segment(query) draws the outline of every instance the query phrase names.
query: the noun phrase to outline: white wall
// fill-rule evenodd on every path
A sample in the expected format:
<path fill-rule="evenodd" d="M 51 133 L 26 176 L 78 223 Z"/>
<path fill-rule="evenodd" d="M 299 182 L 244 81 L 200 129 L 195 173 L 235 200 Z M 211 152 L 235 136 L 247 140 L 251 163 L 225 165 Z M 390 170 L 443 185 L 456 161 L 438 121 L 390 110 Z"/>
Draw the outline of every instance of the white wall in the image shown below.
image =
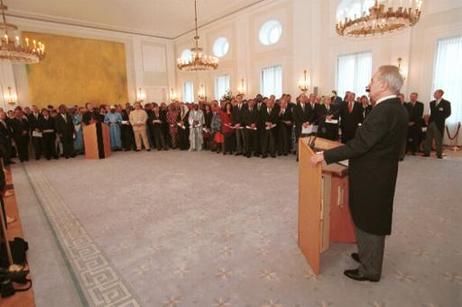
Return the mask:
<path fill-rule="evenodd" d="M 136 100 L 140 88 L 146 95 L 146 101 L 166 101 L 169 97 L 169 89 L 175 84 L 175 74 L 173 41 L 146 36 L 135 35 L 117 32 L 100 30 L 84 27 L 71 26 L 40 21 L 9 17 L 8 21 L 19 26 L 19 31 L 29 31 L 79 37 L 113 41 L 125 44 L 128 93 L 129 99 L 132 102 Z M 3 92 L 2 102 L 5 96 L 5 90 L 8 86 L 13 87 L 18 97 L 18 103 L 21 105 L 29 105 L 29 89 L 26 71 L 24 64 L 13 64 L 3 63 L 0 67 L 0 80 Z"/>

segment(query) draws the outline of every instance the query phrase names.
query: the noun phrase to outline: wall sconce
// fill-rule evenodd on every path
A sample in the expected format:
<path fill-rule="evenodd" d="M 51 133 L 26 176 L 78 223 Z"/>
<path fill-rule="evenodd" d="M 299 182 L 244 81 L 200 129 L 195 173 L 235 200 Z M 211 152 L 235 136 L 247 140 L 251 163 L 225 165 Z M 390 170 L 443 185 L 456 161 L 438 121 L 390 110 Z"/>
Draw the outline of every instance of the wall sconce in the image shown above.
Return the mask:
<path fill-rule="evenodd" d="M 398 65 L 399 71 L 401 75 L 403 78 L 403 80 L 406 80 L 407 74 L 407 72 L 401 67 L 402 59 L 400 56 L 398 59 Z"/>
<path fill-rule="evenodd" d="M 204 100 L 206 99 L 206 95 L 205 86 L 202 84 L 201 84 L 198 92 L 198 96 L 199 100 Z"/>
<path fill-rule="evenodd" d="M 11 87 L 10 86 L 7 88 L 9 93 L 5 94 L 4 99 L 7 104 L 11 106 L 14 106 L 17 102 L 17 97 L 16 93 L 13 92 Z"/>
<path fill-rule="evenodd" d="M 298 84 L 298 88 L 304 93 L 305 93 L 309 90 L 310 82 L 307 70 L 304 70 L 304 75 L 303 79 L 299 80 Z"/>
<path fill-rule="evenodd" d="M 146 98 L 146 93 L 141 89 L 143 88 L 139 88 L 137 94 L 137 101 L 144 101 Z"/>
<path fill-rule="evenodd" d="M 170 100 L 172 101 L 177 99 L 176 93 L 174 89 L 172 87 L 170 90 Z"/>
<path fill-rule="evenodd" d="M 238 92 L 238 94 L 245 94 L 246 91 L 245 80 L 243 77 L 240 81 L 240 83 L 237 90 Z"/>

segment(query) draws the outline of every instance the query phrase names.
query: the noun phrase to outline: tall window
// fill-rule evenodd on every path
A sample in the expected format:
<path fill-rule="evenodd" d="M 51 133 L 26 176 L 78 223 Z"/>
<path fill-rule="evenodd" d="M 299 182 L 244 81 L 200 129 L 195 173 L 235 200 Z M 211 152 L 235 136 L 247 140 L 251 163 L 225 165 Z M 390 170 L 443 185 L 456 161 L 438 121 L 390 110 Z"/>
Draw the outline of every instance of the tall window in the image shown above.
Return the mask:
<path fill-rule="evenodd" d="M 186 102 L 194 102 L 194 98 L 193 83 L 192 81 L 185 81 L 183 87 L 183 101 Z"/>
<path fill-rule="evenodd" d="M 443 97 L 444 98 L 451 102 L 451 115 L 446 122 L 449 125 L 451 136 L 454 135 L 455 126 L 458 122 L 462 122 L 462 36 L 461 36 L 439 40 L 437 52 L 433 80 L 433 89 L 432 94 L 437 89 L 442 89 L 445 93 Z"/>
<path fill-rule="evenodd" d="M 282 94 L 282 66 L 273 66 L 262 69 L 261 74 L 261 94 L 266 97 L 269 97 L 270 95 L 274 95 L 279 98 Z"/>
<path fill-rule="evenodd" d="M 364 53 L 359 53 L 339 56 L 337 66 L 337 85 L 338 95 L 342 98 L 346 91 L 352 91 L 358 96 L 366 94 L 365 88 L 370 82 L 372 74 L 372 55 L 369 51 Z"/>
<path fill-rule="evenodd" d="M 226 92 L 230 90 L 230 76 L 228 75 L 220 75 L 222 76 L 217 76 L 215 79 L 215 99 L 219 100 L 220 99 L 226 94 Z"/>

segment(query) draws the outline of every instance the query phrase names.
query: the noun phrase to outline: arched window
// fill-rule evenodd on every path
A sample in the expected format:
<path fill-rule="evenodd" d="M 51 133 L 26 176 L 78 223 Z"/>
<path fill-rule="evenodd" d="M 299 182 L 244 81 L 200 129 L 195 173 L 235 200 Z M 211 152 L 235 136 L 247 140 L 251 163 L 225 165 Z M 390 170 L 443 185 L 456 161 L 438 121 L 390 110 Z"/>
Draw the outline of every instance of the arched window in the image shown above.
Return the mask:
<path fill-rule="evenodd" d="M 220 37 L 216 39 L 213 45 L 213 52 L 215 56 L 220 58 L 224 56 L 228 53 L 229 49 L 229 44 L 228 40 L 224 37 Z"/>
<path fill-rule="evenodd" d="M 269 20 L 262 25 L 260 29 L 259 35 L 259 39 L 262 44 L 266 46 L 275 44 L 276 43 L 280 40 L 282 33 L 282 27 L 280 22 L 276 20 Z"/>

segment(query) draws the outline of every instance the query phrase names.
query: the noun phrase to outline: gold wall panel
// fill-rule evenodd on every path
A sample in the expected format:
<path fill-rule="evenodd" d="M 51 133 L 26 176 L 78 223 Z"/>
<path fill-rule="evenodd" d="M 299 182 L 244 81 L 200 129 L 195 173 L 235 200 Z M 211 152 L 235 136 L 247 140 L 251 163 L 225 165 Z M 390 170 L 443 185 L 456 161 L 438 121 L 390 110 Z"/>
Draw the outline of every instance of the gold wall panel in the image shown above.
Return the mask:
<path fill-rule="evenodd" d="M 100 40 L 88 39 L 57 35 L 28 32 L 24 32 L 23 37 L 28 37 L 32 40 L 39 40 L 46 45 L 46 58 L 38 64 L 26 65 L 29 87 L 30 102 L 21 102 L 21 104 L 34 104 L 41 107 L 51 104 L 56 106 L 60 104 L 71 105 L 83 105 L 87 102 L 111 104 L 117 103 L 124 104 L 128 101 L 128 95 L 125 48 L 123 43 Z"/>

